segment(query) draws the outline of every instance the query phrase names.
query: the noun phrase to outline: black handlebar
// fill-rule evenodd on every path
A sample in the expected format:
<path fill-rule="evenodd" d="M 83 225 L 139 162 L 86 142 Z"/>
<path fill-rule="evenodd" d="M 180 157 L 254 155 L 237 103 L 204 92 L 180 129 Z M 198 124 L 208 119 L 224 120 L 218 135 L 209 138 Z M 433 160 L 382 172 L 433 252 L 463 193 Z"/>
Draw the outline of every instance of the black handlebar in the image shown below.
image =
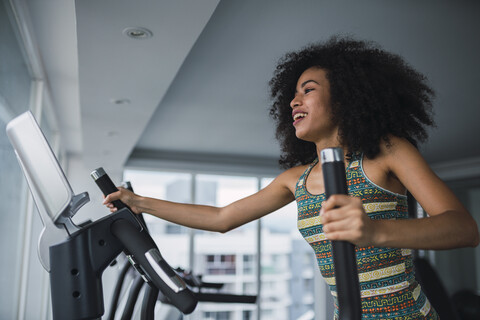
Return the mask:
<path fill-rule="evenodd" d="M 97 185 L 104 195 L 106 196 L 110 194 L 118 191 L 118 189 L 110 178 L 106 173 L 103 168 L 100 167 L 92 171 L 91 175 Z M 118 210 L 122 209 L 126 207 L 129 208 L 124 203 L 119 200 L 116 200 L 112 202 Z"/>
<path fill-rule="evenodd" d="M 141 274 L 145 276 L 147 280 L 153 283 L 171 302 L 176 307 L 185 314 L 191 313 L 195 308 L 198 302 L 193 293 L 189 290 L 184 282 L 175 272 L 162 257 L 155 243 L 140 222 L 135 226 L 131 221 L 124 219 L 117 219 L 111 226 L 111 231 L 114 236 L 119 239 L 133 259 L 138 265 L 134 265 Z M 102 168 L 97 168 L 91 175 L 105 196 L 118 190 Z M 118 203 L 113 203 L 118 208 L 129 208 L 119 200 Z M 130 211 L 132 215 L 135 215 Z"/>
<path fill-rule="evenodd" d="M 354 245 L 346 241 L 332 241 L 332 251 L 335 269 L 336 283 L 339 311 L 339 320 L 360 320 L 362 311 L 361 308 L 360 291 L 355 249 Z M 348 194 L 348 190 L 346 180 L 345 167 L 343 159 L 343 150 L 339 148 L 328 148 L 321 151 L 322 166 L 322 170 L 324 178 L 325 191 L 327 200 L 331 195 L 338 194 Z"/>

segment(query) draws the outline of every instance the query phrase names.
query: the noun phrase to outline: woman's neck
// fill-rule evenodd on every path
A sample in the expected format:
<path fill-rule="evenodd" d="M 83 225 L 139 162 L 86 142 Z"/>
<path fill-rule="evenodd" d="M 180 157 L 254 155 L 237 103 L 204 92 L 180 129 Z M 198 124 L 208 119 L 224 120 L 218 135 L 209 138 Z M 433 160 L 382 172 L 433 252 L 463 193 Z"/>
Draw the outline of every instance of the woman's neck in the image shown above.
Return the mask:
<path fill-rule="evenodd" d="M 324 137 L 316 142 L 315 141 L 317 156 L 320 160 L 320 154 L 323 149 L 328 148 L 342 148 L 345 156 L 348 152 L 348 148 L 342 145 L 339 138 L 338 131 L 337 129 L 336 131 L 332 133 L 329 137 Z"/>

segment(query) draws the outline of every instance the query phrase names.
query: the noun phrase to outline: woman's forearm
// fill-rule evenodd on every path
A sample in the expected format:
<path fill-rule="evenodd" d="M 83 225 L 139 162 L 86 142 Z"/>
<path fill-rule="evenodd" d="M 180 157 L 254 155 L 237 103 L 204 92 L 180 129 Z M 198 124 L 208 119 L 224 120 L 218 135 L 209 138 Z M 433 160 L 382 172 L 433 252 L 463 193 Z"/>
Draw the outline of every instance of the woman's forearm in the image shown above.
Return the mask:
<path fill-rule="evenodd" d="M 476 247 L 479 243 L 479 236 L 477 226 L 474 220 L 469 215 L 462 212 L 454 211 L 448 211 L 441 214 L 429 217 L 419 219 L 397 220 L 381 220 L 375 221 L 378 230 L 375 242 L 375 246 L 386 247 L 392 247 L 418 249 L 433 250 L 451 249 L 461 247 Z"/>
<path fill-rule="evenodd" d="M 178 203 L 162 200 L 146 197 L 139 197 L 135 199 L 135 205 L 141 213 L 142 212 L 147 213 L 168 221 L 188 227 L 210 231 L 225 232 L 228 230 L 228 226 L 224 222 L 221 215 L 221 208 L 210 206 Z"/>
<path fill-rule="evenodd" d="M 256 193 L 244 198 L 238 200 L 223 207 L 219 207 L 204 205 L 178 203 L 149 197 L 144 197 L 122 188 L 117 192 L 112 193 L 105 197 L 104 203 L 114 213 L 117 209 L 114 204 L 115 200 L 119 200 L 129 206 L 134 213 L 146 213 L 171 222 L 177 224 L 192 228 L 220 232 L 226 232 L 257 219 L 284 206 L 293 200 L 293 195 L 290 190 L 286 186 L 291 184 L 291 179 L 292 173 L 283 174 L 278 177 L 268 186 Z"/>

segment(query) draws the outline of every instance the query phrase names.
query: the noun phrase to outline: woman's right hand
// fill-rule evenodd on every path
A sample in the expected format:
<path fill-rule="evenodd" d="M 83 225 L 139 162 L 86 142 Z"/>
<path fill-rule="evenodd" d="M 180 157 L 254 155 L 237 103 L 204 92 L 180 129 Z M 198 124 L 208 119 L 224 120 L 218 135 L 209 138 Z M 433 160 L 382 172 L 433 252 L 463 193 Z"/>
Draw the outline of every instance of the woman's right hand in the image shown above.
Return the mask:
<path fill-rule="evenodd" d="M 118 209 L 112 202 L 116 200 L 119 200 L 129 207 L 133 213 L 137 214 L 141 213 L 140 209 L 138 205 L 141 198 L 140 196 L 122 187 L 118 187 L 118 191 L 110 194 L 104 198 L 103 204 L 109 208 L 112 213 L 117 211 Z"/>

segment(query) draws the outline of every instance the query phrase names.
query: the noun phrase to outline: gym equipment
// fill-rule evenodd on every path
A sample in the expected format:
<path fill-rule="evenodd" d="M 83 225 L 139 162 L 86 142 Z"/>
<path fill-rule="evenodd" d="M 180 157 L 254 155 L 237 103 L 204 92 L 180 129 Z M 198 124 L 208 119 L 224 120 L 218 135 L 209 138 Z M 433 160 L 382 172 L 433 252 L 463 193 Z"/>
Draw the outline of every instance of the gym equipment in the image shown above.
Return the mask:
<path fill-rule="evenodd" d="M 123 285 L 127 274 L 133 267 L 127 256 L 123 264 L 120 268 L 120 271 L 115 285 L 107 319 L 108 320 L 114 320 L 116 314 Z M 142 306 L 141 317 L 142 320 L 150 319 L 154 319 L 154 312 L 156 298 L 158 295 L 158 290 L 155 294 L 155 289 L 150 286 L 146 294 L 144 302 Z M 131 317 L 130 309 L 132 311 L 138 297 L 137 295 L 134 299 L 128 299 L 121 318 L 128 319 Z M 122 187 L 134 192 L 130 182 L 122 182 Z M 142 214 L 136 215 L 143 225 L 144 228 L 149 232 Z M 147 294 L 152 295 L 148 301 Z M 135 291 L 134 286 L 132 286 L 131 291 Z M 135 275 L 138 277 L 141 275 L 137 274 Z"/>
<path fill-rule="evenodd" d="M 362 314 L 360 290 L 355 249 L 354 245 L 346 241 L 331 241 L 332 245 L 332 253 L 334 262 L 335 274 L 339 308 L 339 320 L 360 320 Z M 328 199 L 331 195 L 338 194 L 348 194 L 346 179 L 343 150 L 340 148 L 328 148 L 321 151 L 322 173 L 323 171 L 326 198 Z"/>
<path fill-rule="evenodd" d="M 195 294 L 199 302 L 231 303 L 244 303 L 249 304 L 256 303 L 257 297 L 256 295 L 245 295 L 229 294 L 221 292 L 212 292 L 211 290 L 217 290 L 221 289 L 225 285 L 222 283 L 204 282 L 201 276 L 193 274 L 192 272 L 178 268 L 177 267 L 176 271 L 189 286 Z M 166 302 L 161 295 L 159 300 Z M 206 289 L 211 291 L 207 292 L 201 292 Z"/>
<path fill-rule="evenodd" d="M 139 301 L 142 293 L 142 288 L 145 287 L 143 291 L 143 299 L 141 305 L 140 320 L 154 319 L 154 314 L 155 306 L 158 302 L 162 304 L 162 308 L 173 304 L 162 292 L 151 286 L 145 286 L 145 283 L 139 281 L 140 276 L 136 275 L 129 283 L 130 290 L 125 293 L 126 303 L 124 298 L 122 302 L 112 305 L 113 310 L 119 309 L 117 312 L 123 311 L 120 319 L 124 320 L 131 319 L 136 305 Z M 188 271 L 178 268 L 174 270 L 185 282 L 192 291 L 199 302 L 255 304 L 257 300 L 257 295 L 241 295 L 224 293 L 219 291 L 224 285 L 223 283 L 215 283 L 205 282 L 201 280 L 201 276 L 195 275 Z M 167 309 L 168 319 L 183 319 L 181 312 L 174 309 Z M 120 285 L 127 285 L 125 277 L 117 282 Z M 115 319 L 114 315 L 110 314 L 108 319 Z"/>
<path fill-rule="evenodd" d="M 146 282 L 151 282 L 180 310 L 185 313 L 191 313 L 196 305 L 197 301 L 182 279 L 178 276 L 163 258 L 160 253 L 155 243 L 146 230 L 143 223 L 132 212 L 125 204 L 118 200 L 113 202 L 119 211 L 126 210 L 133 216 L 137 224 L 133 224 L 129 221 L 122 219 L 113 222 L 111 226 L 112 233 L 121 241 L 127 251 L 125 252 L 139 273 L 143 275 Z M 102 168 L 98 168 L 91 173 L 92 177 L 105 196 L 118 190 L 112 181 Z"/>
<path fill-rule="evenodd" d="M 195 275 L 191 272 L 178 267 L 174 270 L 190 288 L 199 302 L 228 303 L 242 303 L 251 304 L 256 303 L 257 295 L 241 295 L 224 293 L 218 291 L 225 285 L 222 283 L 213 283 L 203 281 L 201 276 Z M 172 304 L 166 296 L 151 286 L 145 287 L 141 311 L 141 320 L 145 320 L 154 319 L 154 313 L 155 305 L 158 301 L 164 304 L 170 305 Z M 128 298 L 123 309 L 121 319 L 131 319 L 134 309 L 140 294 L 141 288 L 138 281 L 139 276 L 138 273 L 133 280 L 128 293 Z M 118 303 L 121 289 L 125 281 L 126 275 L 128 271 L 132 266 L 130 263 L 126 262 L 120 269 L 119 277 L 117 281 L 113 296 L 109 315 L 107 319 L 112 320 L 115 318 L 115 314 L 118 308 Z M 122 182 L 122 187 L 134 192 L 133 188 L 130 181 Z M 181 319 L 182 315 L 178 312 L 170 311 L 169 316 Z M 142 213 L 136 215 L 143 223 L 145 228 L 147 228 Z"/>
<path fill-rule="evenodd" d="M 39 241 L 38 251 L 41 262 L 50 275 L 53 319 L 97 319 L 104 314 L 103 294 L 101 277 L 104 270 L 119 253 L 124 251 L 131 256 L 137 270 L 142 273 L 144 279 L 161 290 L 176 307 L 186 314 L 191 313 L 195 308 L 197 301 L 193 294 L 163 259 L 155 244 L 135 215 L 125 207 L 110 215 L 81 227 L 74 224 L 71 218 L 90 199 L 87 192 L 75 196 L 66 177 L 32 113 L 28 111 L 11 120 L 7 125 L 7 134 L 23 171 L 44 225 Z M 112 181 L 100 171 L 98 178 L 100 188 Z"/>

